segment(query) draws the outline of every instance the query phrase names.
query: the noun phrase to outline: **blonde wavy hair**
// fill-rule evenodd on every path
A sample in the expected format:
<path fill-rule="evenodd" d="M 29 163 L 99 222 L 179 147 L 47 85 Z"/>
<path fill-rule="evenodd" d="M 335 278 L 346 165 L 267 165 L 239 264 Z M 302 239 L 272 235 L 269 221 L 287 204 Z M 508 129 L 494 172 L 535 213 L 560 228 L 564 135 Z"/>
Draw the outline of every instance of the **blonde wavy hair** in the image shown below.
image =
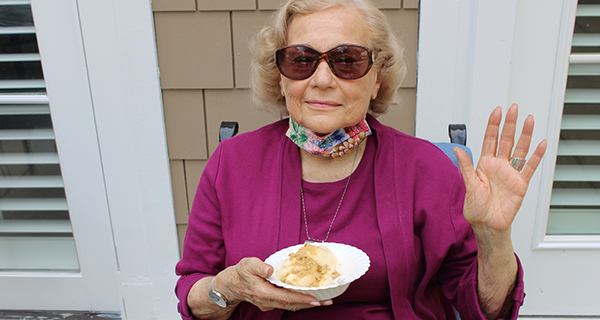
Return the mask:
<path fill-rule="evenodd" d="M 377 97 L 370 102 L 369 112 L 375 116 L 385 113 L 392 106 L 400 105 L 398 90 L 406 71 L 406 64 L 404 60 L 404 47 L 393 33 L 385 16 L 379 9 L 368 0 L 290 0 L 272 15 L 270 21 L 251 39 L 250 48 L 252 55 L 250 81 L 255 105 L 277 110 L 283 115 L 288 115 L 285 103 L 285 98 L 281 95 L 280 82 L 280 75 L 275 62 L 275 51 L 287 45 L 287 33 L 290 23 L 296 16 L 309 14 L 336 7 L 352 7 L 358 9 L 363 15 L 370 34 L 368 47 L 374 51 L 374 68 L 379 74 L 381 85 Z"/>

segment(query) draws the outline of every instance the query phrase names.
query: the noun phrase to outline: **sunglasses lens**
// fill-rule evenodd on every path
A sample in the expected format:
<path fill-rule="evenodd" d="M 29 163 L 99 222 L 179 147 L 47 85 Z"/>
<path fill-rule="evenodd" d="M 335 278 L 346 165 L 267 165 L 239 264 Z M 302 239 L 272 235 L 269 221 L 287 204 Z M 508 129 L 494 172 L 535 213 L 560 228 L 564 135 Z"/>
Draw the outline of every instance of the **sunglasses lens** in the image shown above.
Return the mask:
<path fill-rule="evenodd" d="M 357 79 L 367 74 L 372 64 L 372 59 L 371 52 L 364 47 L 351 45 L 340 45 L 323 54 L 309 47 L 301 45 L 284 47 L 276 52 L 276 62 L 280 71 L 285 77 L 296 80 L 301 80 L 310 77 L 315 71 L 321 56 L 326 57 L 333 72 L 337 76 L 344 79 Z"/>
<path fill-rule="evenodd" d="M 290 46 L 278 50 L 276 54 L 276 62 L 281 73 L 288 78 L 298 80 L 305 79 L 311 76 L 314 72 L 317 62 L 319 59 L 319 53 L 315 50 L 305 46 Z"/>
<path fill-rule="evenodd" d="M 356 79 L 365 75 L 371 67 L 371 59 L 369 51 L 365 48 L 356 46 L 339 46 L 328 52 L 329 60 L 337 76 L 344 79 Z"/>

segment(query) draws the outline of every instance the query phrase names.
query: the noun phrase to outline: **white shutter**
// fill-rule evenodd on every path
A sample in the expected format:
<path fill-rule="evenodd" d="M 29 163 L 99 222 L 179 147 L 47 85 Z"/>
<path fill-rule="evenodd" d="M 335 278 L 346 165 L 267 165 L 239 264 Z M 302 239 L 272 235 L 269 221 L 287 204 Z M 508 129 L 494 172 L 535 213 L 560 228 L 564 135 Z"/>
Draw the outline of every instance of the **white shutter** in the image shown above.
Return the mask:
<path fill-rule="evenodd" d="M 29 2 L 21 0 L 0 1 L 0 272 L 79 272 L 79 266 L 56 146 L 48 98 L 46 92 L 41 62 L 36 40 L 36 34 Z"/>
<path fill-rule="evenodd" d="M 547 231 L 547 235 L 600 235 L 600 1 L 580 0 L 578 5 L 571 52 L 560 137 Z"/>

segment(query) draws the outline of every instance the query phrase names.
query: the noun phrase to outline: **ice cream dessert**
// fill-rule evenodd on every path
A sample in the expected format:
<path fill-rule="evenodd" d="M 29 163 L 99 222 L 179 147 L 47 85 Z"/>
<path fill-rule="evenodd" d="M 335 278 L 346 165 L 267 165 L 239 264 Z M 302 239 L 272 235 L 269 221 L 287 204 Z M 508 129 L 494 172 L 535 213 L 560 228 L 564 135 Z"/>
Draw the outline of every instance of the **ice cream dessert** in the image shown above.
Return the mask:
<path fill-rule="evenodd" d="M 276 277 L 281 281 L 288 284 L 303 287 L 318 287 L 331 285 L 336 278 L 340 276 L 336 269 L 338 265 L 336 256 L 327 248 L 323 246 L 318 246 L 306 244 L 295 253 L 291 253 L 287 259 L 282 262 L 276 272 Z"/>

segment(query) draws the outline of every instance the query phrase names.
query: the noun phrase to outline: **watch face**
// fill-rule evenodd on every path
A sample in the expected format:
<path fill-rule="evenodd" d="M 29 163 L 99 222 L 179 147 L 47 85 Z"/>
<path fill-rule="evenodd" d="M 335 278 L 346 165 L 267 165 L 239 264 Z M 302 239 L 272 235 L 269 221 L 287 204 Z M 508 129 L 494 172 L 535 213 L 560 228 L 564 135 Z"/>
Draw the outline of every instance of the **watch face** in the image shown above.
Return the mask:
<path fill-rule="evenodd" d="M 225 300 L 216 292 L 215 293 L 214 289 L 209 291 L 209 297 L 218 305 L 224 308 L 227 307 L 227 304 Z"/>

